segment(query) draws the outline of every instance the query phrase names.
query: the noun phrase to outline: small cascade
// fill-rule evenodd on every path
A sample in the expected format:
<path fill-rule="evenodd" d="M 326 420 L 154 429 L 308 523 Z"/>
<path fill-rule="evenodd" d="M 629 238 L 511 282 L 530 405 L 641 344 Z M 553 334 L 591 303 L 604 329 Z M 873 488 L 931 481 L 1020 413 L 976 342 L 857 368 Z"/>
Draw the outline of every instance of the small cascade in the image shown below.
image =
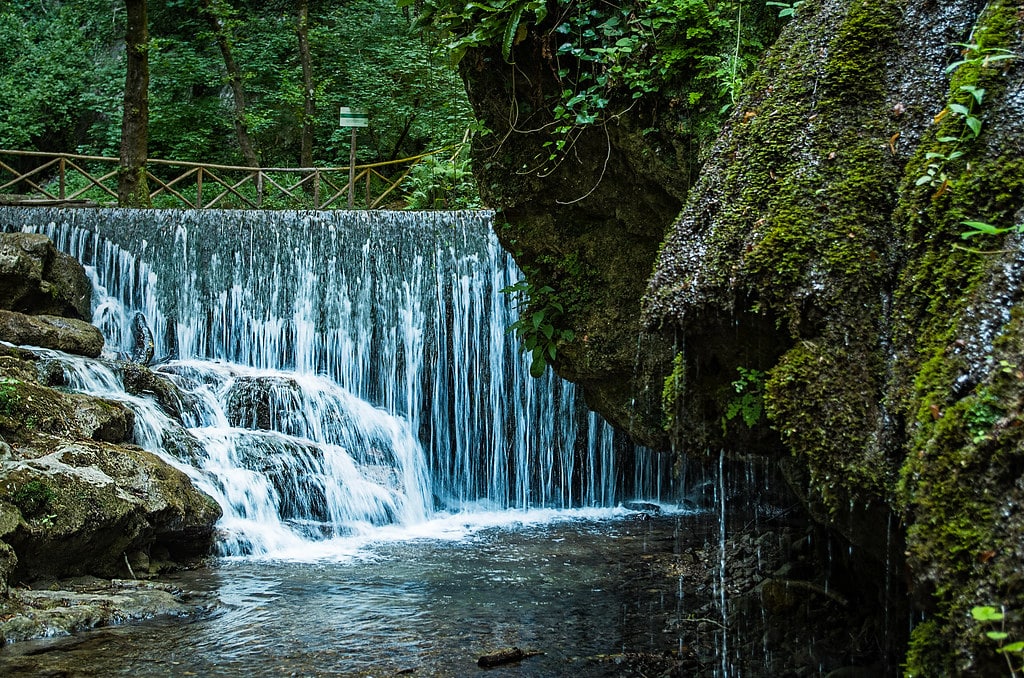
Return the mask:
<path fill-rule="evenodd" d="M 550 373 L 536 380 L 506 329 L 515 319 L 514 303 L 502 291 L 522 275 L 491 233 L 489 213 L 300 212 L 0 209 L 0 229 L 41 232 L 85 265 L 94 281 L 94 322 L 106 336 L 108 358 L 132 355 L 134 319 L 142 313 L 155 340 L 157 371 L 175 383 L 188 402 L 181 410 L 189 443 L 169 446 L 179 463 L 224 507 L 225 553 L 240 553 L 286 547 L 289 539 L 323 539 L 386 524 L 419 522 L 437 510 L 611 506 L 627 498 L 673 501 L 676 488 L 665 462 L 651 451 L 632 447 L 596 414 L 586 412 L 576 388 Z M 170 425 L 160 421 L 137 433 L 140 443 L 167 454 Z M 123 400 L 127 395 L 116 381 L 101 388 Z"/>

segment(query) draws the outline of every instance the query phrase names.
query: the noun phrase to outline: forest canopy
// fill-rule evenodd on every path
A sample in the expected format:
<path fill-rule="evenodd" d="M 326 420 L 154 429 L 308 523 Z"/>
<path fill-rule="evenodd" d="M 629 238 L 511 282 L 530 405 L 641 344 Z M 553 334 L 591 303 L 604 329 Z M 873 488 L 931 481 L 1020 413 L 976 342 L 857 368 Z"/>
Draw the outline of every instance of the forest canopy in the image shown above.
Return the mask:
<path fill-rule="evenodd" d="M 370 113 L 370 126 L 360 132 L 359 161 L 383 161 L 433 150 L 462 139 L 473 118 L 460 80 L 438 48 L 422 40 L 413 30 L 414 17 L 390 0 L 327 0 L 310 3 L 307 28 L 315 109 L 306 108 L 298 35 L 299 15 L 296 3 L 211 0 L 149 0 L 149 157 L 229 164 L 246 164 L 235 125 L 235 103 L 224 45 L 236 65 L 244 101 L 244 124 L 261 166 L 299 166 L 303 126 L 312 123 L 312 164 L 322 167 L 348 164 L 349 130 L 338 127 L 339 106 L 363 107 Z M 5 0 L 0 3 L 0 40 L 4 46 L 0 73 L 0 148 L 117 156 L 120 141 L 125 72 L 125 6 L 117 0 Z"/>

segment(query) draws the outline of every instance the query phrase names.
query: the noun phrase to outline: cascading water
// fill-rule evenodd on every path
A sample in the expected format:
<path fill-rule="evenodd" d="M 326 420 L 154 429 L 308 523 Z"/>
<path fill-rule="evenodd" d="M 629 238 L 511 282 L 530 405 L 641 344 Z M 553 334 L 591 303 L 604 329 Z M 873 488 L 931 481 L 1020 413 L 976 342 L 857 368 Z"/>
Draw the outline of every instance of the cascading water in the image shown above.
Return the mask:
<path fill-rule="evenodd" d="M 575 388 L 549 374 L 536 381 L 505 330 L 516 315 L 503 290 L 521 275 L 491 234 L 489 213 L 299 212 L 203 212 L 0 208 L 2 229 L 44 232 L 64 251 L 79 259 L 95 278 L 94 321 L 104 333 L 110 353 L 131 353 L 133 317 L 141 311 L 153 331 L 160 371 L 181 388 L 183 429 L 150 402 L 136 437 L 173 458 L 225 509 L 223 550 L 227 553 L 275 552 L 303 543 L 395 523 L 414 524 L 439 509 L 451 511 L 481 508 L 608 506 L 623 498 L 669 499 L 673 490 L 670 475 L 651 451 L 629 449 L 597 415 L 583 413 Z M 126 399 L 116 374 L 104 378 L 105 393 Z M 87 361 L 79 361 L 79 371 L 109 369 Z"/>

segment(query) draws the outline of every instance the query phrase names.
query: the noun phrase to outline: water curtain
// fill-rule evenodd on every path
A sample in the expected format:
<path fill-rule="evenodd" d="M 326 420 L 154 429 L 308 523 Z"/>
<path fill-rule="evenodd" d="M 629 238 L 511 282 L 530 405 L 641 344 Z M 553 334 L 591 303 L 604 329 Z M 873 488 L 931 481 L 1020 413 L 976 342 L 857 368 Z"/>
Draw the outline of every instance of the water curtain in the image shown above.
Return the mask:
<path fill-rule="evenodd" d="M 651 452 L 628 447 L 602 419 L 584 409 L 574 386 L 550 374 L 535 380 L 506 328 L 515 320 L 514 301 L 500 291 L 522 276 L 493 236 L 488 212 L 332 212 L 76 210 L 0 208 L 3 229 L 43 232 L 87 267 L 95 283 L 94 321 L 105 334 L 108 353 L 131 354 L 134 318 L 142 312 L 155 338 L 157 368 L 194 396 L 188 428 L 202 444 L 205 479 L 239 466 L 270 484 L 259 490 L 251 479 L 238 490 L 221 478 L 213 488 L 223 505 L 231 492 L 279 494 L 271 511 L 297 525 L 308 524 L 304 537 L 321 537 L 351 519 L 380 523 L 415 520 L 436 509 L 602 506 L 642 493 L 671 491 L 663 469 Z M 372 507 L 359 516 L 337 514 L 341 499 L 330 494 L 347 493 Z M 313 490 L 284 482 L 319 475 L 347 478 L 341 488 L 325 480 Z M 405 498 L 389 501 L 388 492 Z"/>

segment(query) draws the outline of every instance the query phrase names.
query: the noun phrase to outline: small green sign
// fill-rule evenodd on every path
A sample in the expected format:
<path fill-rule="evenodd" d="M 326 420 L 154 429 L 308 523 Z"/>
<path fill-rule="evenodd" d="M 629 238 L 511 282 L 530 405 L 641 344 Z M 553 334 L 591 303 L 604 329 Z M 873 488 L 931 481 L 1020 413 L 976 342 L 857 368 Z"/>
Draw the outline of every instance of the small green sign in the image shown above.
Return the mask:
<path fill-rule="evenodd" d="M 368 113 L 363 109 L 358 109 L 346 107 L 340 107 L 340 127 L 368 127 Z"/>

